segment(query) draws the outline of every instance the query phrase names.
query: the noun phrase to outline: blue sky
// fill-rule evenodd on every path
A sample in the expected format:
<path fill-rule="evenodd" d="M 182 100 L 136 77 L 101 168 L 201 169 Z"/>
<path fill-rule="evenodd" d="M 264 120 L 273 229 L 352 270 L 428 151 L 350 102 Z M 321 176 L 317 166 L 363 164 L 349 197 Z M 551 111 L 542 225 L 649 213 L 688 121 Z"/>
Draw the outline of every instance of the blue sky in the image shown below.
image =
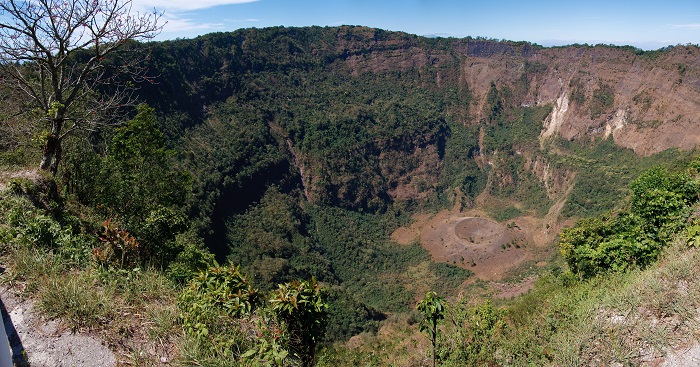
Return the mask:
<path fill-rule="evenodd" d="M 285 26 L 311 26 L 361 25 L 416 34 L 461 37 L 471 36 L 534 42 L 545 46 L 578 43 L 632 45 L 645 49 L 657 49 L 664 46 L 689 43 L 700 44 L 700 0 L 670 0 L 664 1 L 632 0 L 532 1 L 499 0 L 468 1 L 446 0 L 197 0 L 133 0 L 136 9 L 158 9 L 164 11 L 168 23 L 158 39 L 190 38 L 207 33 L 252 27 Z"/>

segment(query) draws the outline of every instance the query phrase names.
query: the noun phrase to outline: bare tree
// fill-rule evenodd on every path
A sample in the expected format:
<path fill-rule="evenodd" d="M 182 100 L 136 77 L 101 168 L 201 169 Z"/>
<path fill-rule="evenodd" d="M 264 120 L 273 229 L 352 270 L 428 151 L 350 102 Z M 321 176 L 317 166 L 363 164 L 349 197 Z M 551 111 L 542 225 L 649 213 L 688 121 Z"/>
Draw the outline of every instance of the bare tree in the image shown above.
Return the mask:
<path fill-rule="evenodd" d="M 144 14 L 133 11 L 131 0 L 0 0 L 0 80 L 25 95 L 37 122 L 43 126 L 43 148 L 40 168 L 56 173 L 61 157 L 61 143 L 66 136 L 78 130 L 94 130 L 109 122 L 107 114 L 125 103 L 129 96 L 126 81 L 145 78 L 144 70 L 139 64 L 146 56 L 129 57 L 129 62 L 111 63 L 112 69 L 108 68 L 105 58 L 120 54 L 129 40 L 149 40 L 158 35 L 162 28 L 160 24 L 161 14 L 154 10 Z"/>

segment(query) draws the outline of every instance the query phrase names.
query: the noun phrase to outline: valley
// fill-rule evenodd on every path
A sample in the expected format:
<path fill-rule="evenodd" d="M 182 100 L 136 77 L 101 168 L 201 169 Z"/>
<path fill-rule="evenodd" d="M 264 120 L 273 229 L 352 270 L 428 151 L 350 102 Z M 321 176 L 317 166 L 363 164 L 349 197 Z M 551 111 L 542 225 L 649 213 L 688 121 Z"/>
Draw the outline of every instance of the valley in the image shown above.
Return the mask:
<path fill-rule="evenodd" d="M 216 364 L 224 354 L 234 363 L 278 351 L 279 324 L 268 316 L 287 291 L 315 299 L 322 288 L 328 306 L 322 365 L 422 365 L 427 344 L 419 334 L 416 306 L 430 290 L 446 298 L 451 306 L 442 360 L 487 363 L 523 356 L 531 363 L 556 363 L 576 353 L 557 345 L 576 332 L 566 324 L 587 325 L 592 303 L 609 304 L 598 283 L 630 298 L 645 267 L 664 273 L 652 264 L 658 256 L 689 262 L 695 255 L 682 252 L 666 255 L 663 249 L 691 237 L 698 165 L 696 159 L 700 129 L 700 47 L 689 45 L 650 51 L 607 45 L 576 45 L 547 48 L 535 44 L 477 38 L 428 38 L 364 26 L 247 29 L 179 40 L 130 44 L 134 55 L 148 54 L 144 68 L 153 82 L 140 84 L 133 92 L 139 108 L 124 107 L 123 121 L 113 128 L 78 133 L 65 139 L 62 161 L 54 177 L 30 169 L 40 154 L 32 137 L 43 135 L 28 115 L 1 127 L 0 190 L 7 193 L 0 201 L 0 235 L 10 259 L 22 272 L 11 275 L 41 298 L 55 289 L 84 287 L 101 299 L 91 325 L 74 327 L 108 331 L 112 344 L 138 355 L 124 335 L 155 309 L 152 333 L 172 351 L 174 343 L 182 342 L 183 364 Z M 28 272 L 33 267 L 51 274 L 74 274 L 49 287 L 45 277 Z M 237 297 L 234 303 L 218 300 L 217 286 Z M 37 243 L 41 250 L 30 267 L 24 260 Z M 477 319 L 489 329 L 457 328 Z M 132 315 L 121 329 L 116 320 L 122 312 Z M 165 335 L 178 328 L 184 334 L 178 342 Z M 124 308 L 113 312 L 100 306 L 112 303 Z M 685 314 L 678 327 L 686 328 L 692 317 Z M 467 339 L 482 350 L 461 345 Z M 627 276 L 623 285 L 610 277 Z M 562 234 L 571 247 L 561 248 Z M 653 317 L 668 323 L 663 312 Z"/>

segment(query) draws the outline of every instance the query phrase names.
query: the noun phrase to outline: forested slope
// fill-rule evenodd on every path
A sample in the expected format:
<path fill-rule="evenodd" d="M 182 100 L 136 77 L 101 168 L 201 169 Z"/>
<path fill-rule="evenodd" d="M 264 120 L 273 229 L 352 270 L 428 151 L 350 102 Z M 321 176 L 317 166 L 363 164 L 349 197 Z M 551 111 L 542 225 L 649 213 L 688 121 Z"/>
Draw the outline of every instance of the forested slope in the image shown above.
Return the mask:
<path fill-rule="evenodd" d="M 408 270 L 431 260 L 420 247 L 399 247 L 386 240 L 389 233 L 416 212 L 458 206 L 463 209 L 475 206 L 480 193 L 496 199 L 480 203 L 499 220 L 521 215 L 544 216 L 557 201 L 566 200 L 559 219 L 587 213 L 602 213 L 627 193 L 625 184 L 643 169 L 676 156 L 672 152 L 643 160 L 623 147 L 631 135 L 657 131 L 654 140 L 636 139 L 633 145 L 639 154 L 657 151 L 666 131 L 685 128 L 684 119 L 669 115 L 654 98 L 665 95 L 666 82 L 640 84 L 630 79 L 641 67 L 675 78 L 682 63 L 684 82 L 670 89 L 696 99 L 694 62 L 697 48 L 685 47 L 646 53 L 630 48 L 577 46 L 549 49 L 530 44 L 473 39 L 432 39 L 362 27 L 310 28 L 279 27 L 212 34 L 194 39 L 140 45 L 150 53 L 149 69 L 156 82 L 139 86 L 138 96 L 157 111 L 159 129 L 165 133 L 168 146 L 177 152 L 177 165 L 192 174 L 192 196 L 186 212 L 207 246 L 219 257 L 241 264 L 264 287 L 295 278 L 312 276 L 348 289 L 358 299 L 384 311 L 405 309 L 415 301 Z M 430 267 L 437 284 L 459 285 L 469 270 L 438 271 Z M 687 147 L 693 132 L 664 147 Z M 687 102 L 675 98 L 664 103 L 688 109 Z M 446 282 L 444 273 L 458 278 Z"/>
<path fill-rule="evenodd" d="M 330 319 L 326 340 L 343 340 L 365 331 L 376 331 L 380 320 L 409 311 L 428 289 L 451 295 L 472 286 L 485 288 L 473 275 L 467 262 L 436 263 L 418 242 L 400 245 L 388 237 L 397 227 L 409 225 L 415 215 L 450 209 L 457 215 L 468 209 L 514 228 L 514 218 L 543 219 L 532 231 L 557 230 L 583 216 L 604 214 L 631 193 L 628 183 L 652 165 L 687 160 L 700 137 L 694 117 L 700 109 L 700 49 L 691 45 L 650 52 L 622 47 L 577 45 L 564 48 L 544 48 L 533 44 L 479 39 L 429 38 L 362 27 L 306 28 L 277 27 L 212 34 L 192 39 L 130 45 L 141 54 L 149 54 L 147 69 L 153 83 L 140 83 L 134 93 L 143 104 L 135 113 L 125 106 L 124 124 L 116 129 L 78 135 L 65 143 L 65 160 L 56 177 L 55 197 L 34 198 L 60 225 L 86 236 L 100 234 L 102 246 L 89 241 L 69 250 L 86 263 L 93 248 L 101 266 L 141 266 L 163 270 L 174 283 L 183 284 L 215 259 L 220 263 L 239 264 L 255 286 L 266 292 L 290 280 L 315 278 L 329 289 Z M 528 264 L 550 264 L 543 271 L 553 271 L 564 263 L 554 250 L 554 234 L 540 251 L 529 252 Z M 2 143 L 2 163 L 12 166 L 31 159 L 32 143 Z M 40 191 L 26 183 L 16 183 L 12 191 L 31 198 Z M 127 240 L 114 255 L 105 252 L 115 238 Z M 48 247 L 64 248 L 58 239 Z M 139 241 L 138 251 L 125 246 Z"/>

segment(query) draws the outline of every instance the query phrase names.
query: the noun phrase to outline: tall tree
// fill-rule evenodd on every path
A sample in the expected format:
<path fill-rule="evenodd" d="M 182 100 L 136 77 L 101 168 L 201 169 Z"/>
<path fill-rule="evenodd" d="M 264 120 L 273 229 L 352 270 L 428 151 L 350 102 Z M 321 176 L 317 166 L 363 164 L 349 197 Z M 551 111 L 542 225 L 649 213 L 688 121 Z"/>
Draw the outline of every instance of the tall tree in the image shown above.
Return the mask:
<path fill-rule="evenodd" d="M 144 57 L 133 57 L 111 69 L 106 66 L 105 58 L 122 50 L 129 40 L 148 40 L 156 36 L 163 29 L 160 24 L 161 14 L 154 10 L 144 14 L 133 11 L 131 0 L 0 0 L 0 81 L 15 88 L 26 96 L 32 111 L 37 112 L 36 121 L 43 126 L 43 148 L 40 168 L 55 174 L 61 159 L 61 143 L 64 137 L 78 130 L 94 130 L 108 122 L 108 112 L 114 111 L 128 99 L 126 84 L 145 77 L 145 70 L 139 66 Z M 111 92 L 103 93 L 108 88 Z"/>

